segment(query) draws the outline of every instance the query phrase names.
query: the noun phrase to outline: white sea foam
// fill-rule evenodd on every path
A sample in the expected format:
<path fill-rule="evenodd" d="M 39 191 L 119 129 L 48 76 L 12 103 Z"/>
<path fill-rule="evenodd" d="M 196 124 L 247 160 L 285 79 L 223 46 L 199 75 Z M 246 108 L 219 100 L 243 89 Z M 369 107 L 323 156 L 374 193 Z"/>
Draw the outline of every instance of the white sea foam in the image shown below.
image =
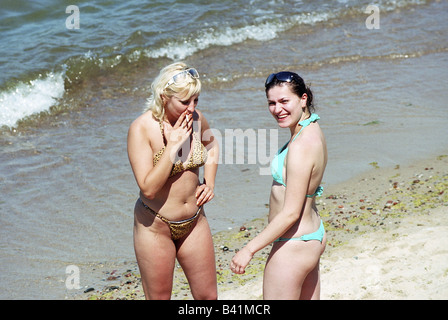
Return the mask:
<path fill-rule="evenodd" d="M 276 38 L 280 32 L 286 31 L 296 25 L 305 24 L 313 24 L 318 22 L 325 21 L 333 16 L 325 12 L 323 13 L 305 13 L 290 17 L 280 22 L 278 21 L 275 22 L 267 21 L 254 25 L 249 25 L 237 28 L 233 27 L 227 27 L 216 30 L 211 28 L 201 33 L 195 37 L 178 41 L 171 41 L 160 48 L 156 49 L 148 49 L 144 50 L 143 54 L 148 57 L 153 58 L 167 57 L 171 59 L 183 59 L 201 50 L 207 49 L 212 46 L 229 46 L 235 44 L 241 43 L 247 40 L 268 41 Z"/>
<path fill-rule="evenodd" d="M 180 42 L 170 42 L 166 45 L 156 50 L 147 50 L 143 53 L 148 57 L 157 58 L 165 56 L 172 59 L 183 59 L 199 51 L 215 45 L 218 46 L 229 46 L 233 44 L 241 43 L 247 40 L 251 39 L 263 41 L 274 39 L 277 35 L 279 28 L 275 28 L 267 24 L 256 26 L 247 26 L 237 29 L 230 27 L 223 28 L 219 31 L 211 31 L 205 32 L 193 39 Z"/>
<path fill-rule="evenodd" d="M 328 21 L 344 13 L 349 1 L 347 0 L 338 0 L 338 2 L 346 5 L 320 12 L 316 11 L 289 15 L 285 16 L 281 14 L 275 15 L 271 10 L 266 10 L 256 9 L 260 16 L 255 19 L 255 24 L 239 27 L 224 27 L 217 29 L 211 28 L 196 35 L 190 35 L 180 40 L 174 40 L 167 43 L 159 48 L 149 48 L 141 52 L 139 51 L 134 53 L 135 57 L 140 57 L 140 53 L 149 58 L 155 58 L 166 57 L 172 59 L 183 59 L 192 55 L 197 52 L 208 48 L 212 46 L 229 46 L 235 44 L 241 43 L 247 40 L 267 41 L 276 38 L 278 34 L 298 25 L 312 25 L 316 23 Z M 426 3 L 426 0 L 378 0 L 382 10 L 386 11 L 390 11 L 410 5 L 418 5 Z M 363 12 L 366 6 L 361 6 Z M 274 21 L 271 17 L 275 17 Z"/>
<path fill-rule="evenodd" d="M 0 93 L 0 127 L 5 126 L 12 127 L 16 125 L 17 121 L 27 116 L 47 110 L 54 104 L 56 100 L 62 97 L 64 93 L 64 72 L 56 73 L 51 72 L 47 76 L 33 80 L 28 83 L 21 83 L 12 90 Z"/>

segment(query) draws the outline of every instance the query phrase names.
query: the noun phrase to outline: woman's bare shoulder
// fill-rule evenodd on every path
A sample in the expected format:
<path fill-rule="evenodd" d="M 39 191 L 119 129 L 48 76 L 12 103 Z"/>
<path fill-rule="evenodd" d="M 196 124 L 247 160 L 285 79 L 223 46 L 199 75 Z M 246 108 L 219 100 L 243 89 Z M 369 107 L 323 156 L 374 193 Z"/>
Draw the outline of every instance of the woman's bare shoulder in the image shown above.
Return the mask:
<path fill-rule="evenodd" d="M 151 130 L 156 124 L 158 125 L 156 120 L 153 116 L 151 111 L 148 111 L 142 114 L 133 121 L 130 126 L 130 130 L 140 131 L 143 130 Z"/>
<path fill-rule="evenodd" d="M 136 137 L 134 138 L 149 140 L 151 145 L 151 137 L 154 137 L 158 135 L 160 131 L 160 126 L 157 120 L 153 116 L 151 111 L 147 111 L 134 120 L 131 124 L 129 130 L 128 134 L 129 138 Z"/>

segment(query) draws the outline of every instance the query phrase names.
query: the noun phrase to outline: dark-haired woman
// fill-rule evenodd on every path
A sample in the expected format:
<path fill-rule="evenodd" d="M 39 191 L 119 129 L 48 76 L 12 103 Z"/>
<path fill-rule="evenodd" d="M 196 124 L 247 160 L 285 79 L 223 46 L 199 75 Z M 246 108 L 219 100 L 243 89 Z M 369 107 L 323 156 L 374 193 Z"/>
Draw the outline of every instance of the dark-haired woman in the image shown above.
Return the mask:
<path fill-rule="evenodd" d="M 278 152 L 271 164 L 271 171 L 273 178 L 270 199 L 269 222 L 266 228 L 235 255 L 231 262 L 231 270 L 238 274 L 242 274 L 255 253 L 270 244 L 274 243 L 264 271 L 263 292 L 264 299 L 320 299 L 319 260 L 325 248 L 326 238 L 324 227 L 315 205 L 315 197 L 320 196 L 323 190 L 320 185 L 327 162 L 327 149 L 324 135 L 317 121 L 320 117 L 314 112 L 312 92 L 300 76 L 292 72 L 281 72 L 270 75 L 266 80 L 265 87 L 269 110 L 280 128 L 289 128 L 292 137 Z"/>

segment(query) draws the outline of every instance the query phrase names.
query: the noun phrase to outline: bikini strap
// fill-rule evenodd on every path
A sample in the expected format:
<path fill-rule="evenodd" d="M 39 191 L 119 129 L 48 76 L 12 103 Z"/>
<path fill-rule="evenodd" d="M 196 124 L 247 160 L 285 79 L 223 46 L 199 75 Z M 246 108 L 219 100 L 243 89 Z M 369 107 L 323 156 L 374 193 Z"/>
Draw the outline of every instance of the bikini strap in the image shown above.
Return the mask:
<path fill-rule="evenodd" d="M 169 225 L 174 224 L 180 224 L 188 222 L 195 219 L 199 214 L 203 206 L 198 207 L 198 209 L 193 217 L 189 218 L 179 221 L 171 221 L 169 220 L 152 209 L 147 205 L 145 204 L 141 198 L 138 198 L 139 202 L 152 214 L 164 222 Z"/>
<path fill-rule="evenodd" d="M 322 196 L 324 189 L 321 185 L 319 185 L 316 190 L 315 193 L 314 193 L 310 195 L 306 195 L 307 198 L 319 197 Z"/>
<path fill-rule="evenodd" d="M 160 219 L 164 222 L 168 224 L 170 223 L 170 221 L 152 209 L 141 200 L 141 198 L 138 198 L 138 199 L 140 202 L 145 208 L 146 209 L 155 216 Z"/>
<path fill-rule="evenodd" d="M 317 114 L 313 113 L 312 113 L 310 117 L 304 120 L 303 120 L 298 123 L 298 124 L 303 127 L 300 130 L 293 139 L 292 141 L 296 141 L 295 140 L 299 135 L 305 127 L 306 127 L 313 122 L 314 122 L 320 119 L 320 118 Z"/>
<path fill-rule="evenodd" d="M 159 125 L 162 135 L 164 135 L 164 130 L 163 126 L 162 121 L 159 120 L 158 123 L 159 121 Z"/>
<path fill-rule="evenodd" d="M 299 122 L 298 124 L 302 126 L 302 127 L 306 127 L 307 126 L 311 123 L 316 121 L 320 119 L 320 118 L 317 114 L 313 113 L 312 113 L 309 118 L 306 119 Z"/>
<path fill-rule="evenodd" d="M 162 138 L 165 146 L 166 144 L 166 139 L 164 133 L 164 127 L 162 121 L 159 120 L 158 123 L 159 121 L 160 132 L 161 130 Z"/>

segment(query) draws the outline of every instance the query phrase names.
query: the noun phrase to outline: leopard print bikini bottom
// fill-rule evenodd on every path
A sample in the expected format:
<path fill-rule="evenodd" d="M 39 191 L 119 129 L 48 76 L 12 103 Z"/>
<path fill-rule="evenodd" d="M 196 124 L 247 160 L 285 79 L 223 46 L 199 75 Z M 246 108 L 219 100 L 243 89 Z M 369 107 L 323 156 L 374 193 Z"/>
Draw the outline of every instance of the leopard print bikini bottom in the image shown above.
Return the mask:
<path fill-rule="evenodd" d="M 193 225 L 201 210 L 203 206 L 199 207 L 195 215 L 190 218 L 184 220 L 178 221 L 171 221 L 162 216 L 156 212 L 148 206 L 139 198 L 140 203 L 152 214 L 163 221 L 169 226 L 172 240 L 177 240 L 181 238 L 189 232 L 193 226 Z"/>

